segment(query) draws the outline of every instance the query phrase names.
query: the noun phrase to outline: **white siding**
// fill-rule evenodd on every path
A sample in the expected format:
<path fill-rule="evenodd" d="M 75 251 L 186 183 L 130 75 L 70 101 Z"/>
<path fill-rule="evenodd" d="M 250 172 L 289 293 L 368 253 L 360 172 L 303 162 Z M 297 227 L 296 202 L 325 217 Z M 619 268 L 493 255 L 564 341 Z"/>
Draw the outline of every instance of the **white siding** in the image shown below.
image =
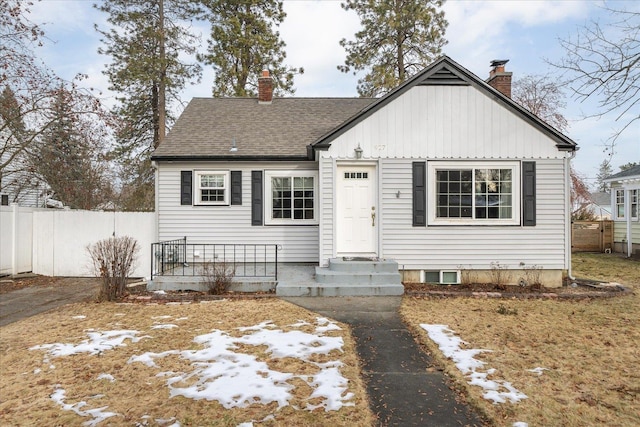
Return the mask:
<path fill-rule="evenodd" d="M 282 250 L 278 252 L 278 260 L 284 262 L 318 262 L 318 225 L 275 225 L 251 226 L 251 170 L 298 170 L 305 169 L 314 170 L 318 165 L 314 162 L 289 163 L 285 162 L 253 164 L 249 163 L 192 162 L 168 163 L 160 162 L 158 166 L 158 236 L 160 241 L 186 237 L 188 243 L 249 244 L 278 244 L 282 246 Z M 180 170 L 227 170 L 242 171 L 242 205 L 222 206 L 180 206 Z"/>
<path fill-rule="evenodd" d="M 491 262 L 497 261 L 512 268 L 518 268 L 520 263 L 542 266 L 546 269 L 566 269 L 564 251 L 566 240 L 564 221 L 564 166 L 562 160 L 537 160 L 537 225 L 533 227 L 511 226 L 438 226 L 412 227 L 412 173 L 411 160 L 389 160 L 381 161 L 383 179 L 382 186 L 382 256 L 396 260 L 403 269 L 454 269 L 460 266 L 477 269 L 489 269 Z M 395 196 L 400 190 L 400 198 Z M 427 194 L 428 200 L 433 195 Z"/>
<path fill-rule="evenodd" d="M 423 86 L 413 88 L 357 124 L 333 141 L 329 150 L 320 152 L 322 196 L 323 204 L 333 203 L 334 183 L 332 174 L 338 161 L 354 161 L 354 150 L 359 144 L 363 151 L 362 161 L 378 160 L 380 182 L 379 255 L 398 261 L 401 269 L 454 269 L 458 268 L 489 269 L 492 261 L 518 269 L 521 263 L 541 266 L 546 270 L 567 269 L 569 261 L 566 210 L 567 190 L 565 178 L 566 153 L 559 151 L 551 138 L 515 113 L 471 86 Z M 412 161 L 446 160 L 454 161 L 536 161 L 537 225 L 532 227 L 516 225 L 487 226 L 412 226 Z M 336 255 L 334 241 L 340 237 L 333 234 L 334 219 L 332 210 L 325 205 L 322 213 L 332 217 L 322 219 L 321 263 Z M 427 203 L 434 195 L 427 192 Z"/>
<path fill-rule="evenodd" d="M 383 107 L 347 131 L 333 142 L 329 150 L 321 153 L 322 157 L 353 159 L 355 149 L 359 143 L 363 151 L 363 158 L 418 158 L 441 159 L 518 159 L 539 158 L 560 159 L 564 157 L 557 149 L 553 140 L 519 116 L 471 86 L 417 86 Z"/>
<path fill-rule="evenodd" d="M 321 265 L 326 264 L 326 259 L 333 257 L 334 247 L 334 238 L 333 234 L 334 224 L 334 209 L 335 205 L 334 188 L 334 171 L 333 162 L 329 159 L 320 159 L 319 164 L 319 179 L 325 191 L 321 191 L 320 196 L 320 207 L 321 211 L 320 224 L 320 258 L 319 262 Z"/>

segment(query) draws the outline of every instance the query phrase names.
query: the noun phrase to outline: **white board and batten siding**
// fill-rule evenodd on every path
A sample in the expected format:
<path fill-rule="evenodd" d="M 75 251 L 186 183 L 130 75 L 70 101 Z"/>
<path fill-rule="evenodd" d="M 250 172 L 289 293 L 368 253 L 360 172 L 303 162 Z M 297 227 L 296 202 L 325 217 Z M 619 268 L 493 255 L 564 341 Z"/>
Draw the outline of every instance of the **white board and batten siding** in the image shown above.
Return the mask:
<path fill-rule="evenodd" d="M 333 140 L 329 149 L 320 153 L 321 197 L 324 217 L 321 226 L 320 263 L 325 264 L 335 253 L 334 219 L 330 208 L 335 202 L 335 186 L 332 174 L 341 161 L 354 161 L 354 150 L 358 145 L 363 149 L 362 161 L 377 161 L 380 195 L 379 256 L 396 260 L 403 269 L 455 269 L 460 268 L 489 269 L 491 262 L 497 261 L 512 268 L 519 268 L 521 263 L 541 266 L 545 269 L 567 269 L 567 253 L 566 201 L 568 197 L 566 186 L 567 153 L 559 151 L 550 137 L 504 106 L 471 86 L 416 86 L 378 110 Z M 412 161 L 459 161 L 468 162 L 507 161 L 536 161 L 536 226 L 433 226 L 427 220 L 427 226 L 412 227 Z M 427 193 L 427 206 L 434 195 Z"/>
<path fill-rule="evenodd" d="M 159 240 L 163 241 L 187 237 L 187 243 L 228 244 L 274 244 L 281 245 L 278 255 L 278 262 L 318 262 L 318 225 L 272 225 L 252 226 L 251 209 L 251 172 L 257 170 L 265 171 L 280 170 L 292 171 L 303 170 L 317 170 L 317 164 L 313 162 L 282 162 L 256 163 L 234 162 L 161 162 L 158 166 L 158 198 L 157 203 Z M 180 173 L 185 170 L 194 171 L 202 170 L 231 171 L 242 171 L 242 205 L 208 206 L 180 205 Z M 263 174 L 263 190 L 265 183 Z"/>

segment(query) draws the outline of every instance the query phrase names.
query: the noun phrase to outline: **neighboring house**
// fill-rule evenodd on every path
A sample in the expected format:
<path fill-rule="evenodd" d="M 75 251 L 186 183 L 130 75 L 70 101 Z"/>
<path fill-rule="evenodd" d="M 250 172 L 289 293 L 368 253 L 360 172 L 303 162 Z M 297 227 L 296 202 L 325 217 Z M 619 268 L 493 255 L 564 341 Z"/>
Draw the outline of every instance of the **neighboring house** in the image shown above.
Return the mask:
<path fill-rule="evenodd" d="M 7 146 L 0 150 L 0 165 L 4 165 L 0 178 L 0 205 L 7 205 L 16 203 L 24 207 L 46 207 L 49 191 L 49 187 L 40 177 L 33 173 L 29 172 L 28 162 L 24 158 L 23 153 L 19 153 L 11 159 L 11 157 L 14 153 Z M 5 144 L 6 140 L 2 139 Z"/>
<path fill-rule="evenodd" d="M 611 194 L 607 192 L 596 192 L 591 194 L 591 202 L 588 208 L 594 215 L 598 220 L 609 220 L 612 218 L 611 201 Z"/>
<path fill-rule="evenodd" d="M 523 275 L 522 267 L 542 267 L 544 282 L 548 286 L 561 286 L 563 272 L 570 270 L 571 244 L 569 165 L 577 144 L 509 99 L 512 74 L 504 71 L 504 61 L 496 61 L 487 83 L 445 55 L 383 98 L 272 98 L 271 79 L 266 72 L 260 80 L 259 99 L 228 99 L 193 98 L 163 143 L 151 156 L 156 166 L 158 237 L 162 241 L 186 237 L 190 243 L 271 243 L 280 245 L 279 262 L 313 262 L 325 267 L 330 259 L 340 257 L 377 257 L 396 260 L 406 280 L 460 283 L 462 272 L 472 271 L 475 278 L 490 277 L 492 266 L 512 269 L 512 283 Z"/>
<path fill-rule="evenodd" d="M 639 206 L 640 184 L 640 166 L 636 166 L 627 170 L 620 172 L 609 177 L 605 181 L 611 184 L 611 202 L 613 209 L 614 231 L 614 251 L 624 253 L 630 256 L 635 253 L 640 253 L 640 219 Z"/>

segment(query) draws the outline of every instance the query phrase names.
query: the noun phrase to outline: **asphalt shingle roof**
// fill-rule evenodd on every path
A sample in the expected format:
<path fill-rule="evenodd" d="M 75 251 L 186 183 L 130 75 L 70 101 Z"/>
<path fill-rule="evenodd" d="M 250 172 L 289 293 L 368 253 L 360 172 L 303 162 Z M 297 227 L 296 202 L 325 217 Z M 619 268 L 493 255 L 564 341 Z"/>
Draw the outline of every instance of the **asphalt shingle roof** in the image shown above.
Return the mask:
<path fill-rule="evenodd" d="M 634 176 L 640 176 L 640 165 L 638 165 L 610 176 L 605 180 L 608 181 L 620 179 L 621 179 Z"/>
<path fill-rule="evenodd" d="M 152 158 L 156 159 L 189 158 L 216 158 L 271 157 L 278 158 L 295 157 L 302 158 L 307 155 L 307 146 L 312 143 L 356 114 L 376 100 L 372 98 L 274 98 L 271 104 L 259 104 L 256 98 L 194 98 L 188 105 L 164 141 L 155 151 Z M 230 152 L 234 138 L 238 151 Z"/>

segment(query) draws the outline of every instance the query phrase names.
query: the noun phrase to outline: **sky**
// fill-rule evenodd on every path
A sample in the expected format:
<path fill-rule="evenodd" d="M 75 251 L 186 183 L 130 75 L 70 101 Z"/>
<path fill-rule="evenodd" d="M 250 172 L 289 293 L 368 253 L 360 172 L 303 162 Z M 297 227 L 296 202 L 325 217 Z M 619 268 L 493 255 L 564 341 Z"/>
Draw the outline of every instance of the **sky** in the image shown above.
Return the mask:
<path fill-rule="evenodd" d="M 487 79 L 492 59 L 510 59 L 505 70 L 513 72 L 513 80 L 525 75 L 546 75 L 559 73 L 548 63 L 558 61 L 563 55 L 559 40 L 574 36 L 579 28 L 594 20 L 607 20 L 598 0 L 566 0 L 476 1 L 448 0 L 444 6 L 445 16 L 449 23 L 445 37 L 449 43 L 442 49 L 444 53 L 482 79 Z M 337 66 L 343 64 L 346 54 L 338 42 L 344 38 L 352 40 L 360 25 L 356 13 L 343 11 L 340 0 L 284 0 L 284 9 L 288 16 L 278 30 L 286 45 L 286 65 L 305 68 L 305 73 L 295 78 L 296 97 L 357 97 L 356 85 L 358 77 L 338 71 Z M 32 7 L 31 20 L 42 24 L 48 40 L 37 52 L 47 65 L 64 78 L 71 79 L 77 72 L 89 76 L 82 84 L 101 90 L 106 105 L 114 105 L 113 94 L 108 91 L 109 82 L 102 72 L 111 58 L 97 53 L 101 43 L 99 34 L 94 30 L 94 24 L 107 29 L 106 15 L 94 9 L 92 0 L 43 0 Z M 580 102 L 571 98 L 570 93 L 565 90 L 567 105 L 563 112 L 570 125 L 567 135 L 579 144 L 580 148 L 573 162 L 575 169 L 584 176 L 590 185 L 594 182 L 600 164 L 605 158 L 604 147 L 613 131 L 621 125 L 613 117 L 587 118 L 597 111 L 595 100 Z M 636 122 L 618 141 L 611 162 L 614 173 L 619 171 L 618 167 L 629 162 L 640 162 L 640 122 Z M 214 71 L 205 67 L 201 82 L 186 87 L 181 96 L 184 106 L 193 97 L 210 97 Z M 202 36 L 201 52 L 205 50 L 208 31 L 206 23 L 197 22 L 191 31 Z M 640 10 L 640 1 L 608 1 L 609 6 Z M 178 104 L 174 112 L 179 113 L 183 107 Z"/>

